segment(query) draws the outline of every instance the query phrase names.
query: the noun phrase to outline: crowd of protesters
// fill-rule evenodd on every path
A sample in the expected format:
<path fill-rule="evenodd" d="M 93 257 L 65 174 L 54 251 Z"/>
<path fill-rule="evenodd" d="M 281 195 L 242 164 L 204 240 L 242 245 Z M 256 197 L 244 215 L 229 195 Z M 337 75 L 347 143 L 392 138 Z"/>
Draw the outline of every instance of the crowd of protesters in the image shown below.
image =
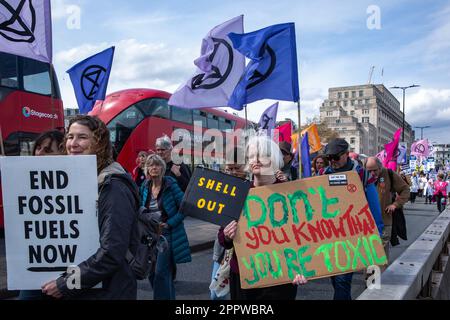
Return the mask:
<path fill-rule="evenodd" d="M 35 140 L 33 155 L 38 156 L 63 155 L 97 155 L 98 180 L 98 225 L 100 232 L 100 244 L 98 250 L 90 257 L 78 265 L 81 271 L 81 290 L 72 290 L 67 288 L 67 273 L 42 285 L 42 291 L 21 291 L 19 298 L 24 300 L 37 299 L 137 299 L 137 282 L 127 258 L 133 254 L 139 241 L 136 231 L 138 208 L 144 208 L 159 220 L 160 233 L 166 241 L 165 249 L 158 251 L 155 265 L 148 277 L 153 289 L 155 300 L 176 300 L 175 283 L 177 264 L 191 262 L 189 243 L 183 221 L 185 217 L 179 210 L 185 192 L 191 177 L 191 168 L 184 163 L 176 164 L 172 161 L 173 144 L 168 136 L 162 136 L 155 141 L 155 150 L 142 150 L 137 155 L 135 169 L 129 174 L 113 157 L 113 150 L 107 127 L 96 117 L 80 115 L 71 120 L 65 136 L 58 131 L 45 132 Z M 312 177 L 350 171 L 355 171 L 361 179 L 369 206 L 379 231 L 387 257 L 391 246 L 399 244 L 398 237 L 406 240 L 406 230 L 403 206 L 409 201 L 413 204 L 417 197 L 424 197 L 426 204 L 436 203 L 439 212 L 444 210 L 449 193 L 449 186 L 444 173 L 438 173 L 434 181 L 431 175 L 414 171 L 411 175 L 386 169 L 378 158 L 370 157 L 361 162 L 358 155 L 349 151 L 349 145 L 345 139 L 337 138 L 328 142 L 321 153 L 314 157 L 311 164 Z M 242 179 L 250 179 L 252 188 L 296 180 L 300 176 L 291 144 L 287 142 L 275 143 L 270 137 L 258 135 L 249 139 L 244 149 L 237 147 L 227 151 L 233 153 L 235 161 L 224 166 L 224 172 Z M 291 283 L 256 289 L 242 289 L 240 284 L 239 269 L 233 243 L 237 230 L 237 221 L 233 221 L 218 231 L 214 247 L 211 281 L 217 280 L 218 271 L 226 256 L 230 268 L 226 290 L 218 291 L 211 285 L 211 299 L 252 300 L 295 300 L 298 286 L 307 283 L 307 279 L 299 273 Z M 330 277 L 335 300 L 351 300 L 352 272 Z M 245 163 L 237 163 L 239 153 L 245 153 Z"/>

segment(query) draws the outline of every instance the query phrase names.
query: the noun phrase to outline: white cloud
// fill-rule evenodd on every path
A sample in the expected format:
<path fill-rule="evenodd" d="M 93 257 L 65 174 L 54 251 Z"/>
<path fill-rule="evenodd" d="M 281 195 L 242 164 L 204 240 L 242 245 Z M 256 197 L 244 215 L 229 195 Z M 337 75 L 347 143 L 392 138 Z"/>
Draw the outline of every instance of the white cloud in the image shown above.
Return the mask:
<path fill-rule="evenodd" d="M 423 88 L 415 92 L 410 94 L 406 97 L 405 108 L 406 108 L 405 113 L 406 120 L 413 126 L 431 126 L 431 128 L 426 130 L 430 139 L 441 140 L 437 142 L 442 142 L 449 143 L 447 134 L 450 130 L 450 89 L 441 89 Z M 416 137 L 420 138 L 420 129 L 416 129 Z"/>

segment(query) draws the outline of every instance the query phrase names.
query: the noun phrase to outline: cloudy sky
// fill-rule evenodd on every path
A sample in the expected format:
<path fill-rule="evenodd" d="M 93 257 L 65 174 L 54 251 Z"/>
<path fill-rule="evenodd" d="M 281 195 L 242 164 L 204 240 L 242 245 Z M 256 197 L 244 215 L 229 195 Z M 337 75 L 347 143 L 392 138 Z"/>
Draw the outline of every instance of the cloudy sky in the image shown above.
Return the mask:
<path fill-rule="evenodd" d="M 193 62 L 199 55 L 202 38 L 215 26 L 236 16 L 244 13 L 244 31 L 249 32 L 277 23 L 295 22 L 296 30 L 302 112 L 303 120 L 319 114 L 319 107 L 328 94 L 328 88 L 332 87 L 363 84 L 367 83 L 371 67 L 375 66 L 371 83 L 383 83 L 386 87 L 419 84 L 420 88 L 406 90 L 406 120 L 414 126 L 432 126 L 424 131 L 424 136 L 439 143 L 450 143 L 450 2 L 443 0 L 342 0 L 338 1 L 310 0 L 136 0 L 129 1 L 107 0 L 52 0 L 54 55 L 54 63 L 59 79 L 65 107 L 76 107 L 76 100 L 66 70 L 79 61 L 112 45 L 116 46 L 113 68 L 107 93 L 127 88 L 142 87 L 159 89 L 172 92 L 196 71 Z M 248 106 L 248 115 L 251 120 L 258 121 L 262 111 L 274 101 L 261 101 Z M 290 118 L 297 119 L 296 104 L 284 101 L 280 106 L 278 119 Z M 393 90 L 393 94 L 402 102 L 402 90 Z M 418 128 L 416 136 L 421 136 Z"/>

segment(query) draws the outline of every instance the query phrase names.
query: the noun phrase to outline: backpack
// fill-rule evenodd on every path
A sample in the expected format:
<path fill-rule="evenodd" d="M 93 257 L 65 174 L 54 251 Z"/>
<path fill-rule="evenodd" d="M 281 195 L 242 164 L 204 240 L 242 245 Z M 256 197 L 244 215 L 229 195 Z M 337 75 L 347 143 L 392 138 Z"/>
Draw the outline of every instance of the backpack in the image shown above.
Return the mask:
<path fill-rule="evenodd" d="M 134 181 L 131 181 L 120 175 L 112 175 L 109 179 L 117 179 L 122 181 L 130 189 L 136 200 L 136 217 L 137 219 L 133 231 L 132 241 L 126 255 L 126 259 L 137 280 L 142 280 L 148 278 L 149 274 L 154 270 L 156 263 L 157 251 L 159 247 L 161 251 L 167 247 L 167 243 L 161 233 L 159 225 L 160 217 L 152 213 L 146 207 L 140 206 L 140 196 Z M 103 191 L 103 186 L 99 189 L 99 194 Z M 130 186 L 131 182 L 134 186 Z M 160 241 L 161 245 L 157 245 Z"/>
<path fill-rule="evenodd" d="M 136 226 L 136 232 L 138 236 L 138 242 L 133 255 L 129 249 L 127 256 L 127 260 L 137 280 L 141 280 L 146 279 L 155 268 L 158 249 L 163 249 L 161 245 L 159 245 L 160 240 L 164 240 L 159 226 L 160 216 L 150 212 L 150 210 L 143 206 L 139 208 Z"/>

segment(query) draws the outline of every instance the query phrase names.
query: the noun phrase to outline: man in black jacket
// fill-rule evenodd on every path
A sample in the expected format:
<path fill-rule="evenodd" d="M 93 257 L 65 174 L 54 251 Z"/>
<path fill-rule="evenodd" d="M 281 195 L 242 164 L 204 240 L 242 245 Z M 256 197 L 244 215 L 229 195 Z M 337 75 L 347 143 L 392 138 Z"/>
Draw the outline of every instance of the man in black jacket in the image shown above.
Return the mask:
<path fill-rule="evenodd" d="M 183 192 L 185 192 L 189 183 L 191 176 L 191 172 L 188 166 L 184 163 L 176 164 L 172 161 L 172 152 L 173 146 L 171 141 L 168 136 L 164 136 L 157 139 L 155 144 L 156 152 L 166 163 L 166 169 L 165 176 L 170 176 L 174 178 L 177 182 Z"/>

